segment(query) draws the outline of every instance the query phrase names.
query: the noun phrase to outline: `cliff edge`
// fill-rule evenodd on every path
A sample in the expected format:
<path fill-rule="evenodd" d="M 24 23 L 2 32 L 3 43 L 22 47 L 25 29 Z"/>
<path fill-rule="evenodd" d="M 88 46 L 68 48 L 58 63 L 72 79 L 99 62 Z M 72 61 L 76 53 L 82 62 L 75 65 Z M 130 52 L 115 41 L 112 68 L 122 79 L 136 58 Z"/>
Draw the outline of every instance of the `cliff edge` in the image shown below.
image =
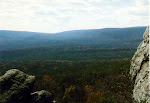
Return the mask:
<path fill-rule="evenodd" d="M 137 49 L 137 50 L 134 55 L 131 61 L 130 71 L 131 79 L 135 81 L 134 85 L 133 94 L 134 101 L 140 103 L 150 103 L 150 99 L 149 88 L 150 81 L 149 80 L 149 27 L 147 27 L 145 32 L 144 33 L 143 37 L 144 39 L 140 44 Z"/>

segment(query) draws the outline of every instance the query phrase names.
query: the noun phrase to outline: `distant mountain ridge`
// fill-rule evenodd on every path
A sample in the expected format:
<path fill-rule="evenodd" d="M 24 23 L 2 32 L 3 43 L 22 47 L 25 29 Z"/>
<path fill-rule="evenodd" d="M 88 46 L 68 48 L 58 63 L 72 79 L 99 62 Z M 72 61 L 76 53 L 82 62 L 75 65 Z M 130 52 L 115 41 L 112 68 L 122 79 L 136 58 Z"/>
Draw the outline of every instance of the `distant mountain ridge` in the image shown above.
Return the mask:
<path fill-rule="evenodd" d="M 18 31 L 14 31 L 0 30 L 0 50 L 20 49 L 22 48 L 37 47 L 47 46 L 56 45 L 68 45 L 66 44 L 73 45 L 98 45 L 116 46 L 120 46 L 120 47 L 124 46 L 136 47 L 142 40 L 142 35 L 146 28 L 146 26 L 141 26 L 143 27 L 138 27 L 120 28 L 112 28 L 96 29 L 84 30 L 80 30 L 66 31 L 58 33 L 40 33 L 34 32 Z"/>

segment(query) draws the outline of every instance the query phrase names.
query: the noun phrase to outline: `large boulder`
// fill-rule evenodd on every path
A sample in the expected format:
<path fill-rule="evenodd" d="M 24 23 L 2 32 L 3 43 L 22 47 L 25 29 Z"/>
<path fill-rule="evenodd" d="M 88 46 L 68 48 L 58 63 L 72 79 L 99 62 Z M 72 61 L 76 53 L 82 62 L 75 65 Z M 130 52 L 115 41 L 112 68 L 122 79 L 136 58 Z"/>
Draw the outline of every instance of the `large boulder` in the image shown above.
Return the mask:
<path fill-rule="evenodd" d="M 138 47 L 136 52 L 133 57 L 131 61 L 130 71 L 131 79 L 135 81 L 133 92 L 133 97 L 135 101 L 135 102 L 142 103 L 150 103 L 149 92 L 149 83 L 150 85 L 149 76 L 149 27 L 147 27 L 146 31 L 145 31 L 143 36 L 144 40 L 142 41 Z"/>
<path fill-rule="evenodd" d="M 7 71 L 4 75 L 0 77 L 0 103 L 52 103 L 52 97 L 51 93 L 50 93 L 46 91 L 38 91 L 40 92 L 31 93 L 34 86 L 35 78 L 35 76 L 29 75 L 26 74 L 16 69 L 12 69 L 12 70 Z"/>

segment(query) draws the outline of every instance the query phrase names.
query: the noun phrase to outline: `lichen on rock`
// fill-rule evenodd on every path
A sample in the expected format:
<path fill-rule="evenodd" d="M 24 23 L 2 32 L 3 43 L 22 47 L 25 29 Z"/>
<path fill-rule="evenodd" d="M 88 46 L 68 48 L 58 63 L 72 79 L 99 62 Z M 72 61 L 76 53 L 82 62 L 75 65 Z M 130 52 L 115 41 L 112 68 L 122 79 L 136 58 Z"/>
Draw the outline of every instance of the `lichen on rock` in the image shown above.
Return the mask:
<path fill-rule="evenodd" d="M 34 86 L 35 78 L 35 76 L 29 75 L 26 74 L 16 69 L 12 69 L 12 70 L 7 71 L 4 75 L 0 77 L 0 103 L 52 103 L 52 97 L 51 93 L 48 92 L 43 90 L 38 92 L 32 93 L 31 93 Z M 35 98 L 35 94 L 33 97 L 33 93 L 34 95 L 35 93 L 38 98 Z"/>
<path fill-rule="evenodd" d="M 133 57 L 131 61 L 130 71 L 131 79 L 135 81 L 133 92 L 133 97 L 135 101 L 136 102 L 140 103 L 142 102 L 146 103 L 150 103 L 149 90 L 149 83 L 150 85 L 149 76 L 149 27 L 147 27 L 146 31 L 145 31 L 143 36 L 144 40 L 142 41 L 138 47 L 136 52 Z"/>

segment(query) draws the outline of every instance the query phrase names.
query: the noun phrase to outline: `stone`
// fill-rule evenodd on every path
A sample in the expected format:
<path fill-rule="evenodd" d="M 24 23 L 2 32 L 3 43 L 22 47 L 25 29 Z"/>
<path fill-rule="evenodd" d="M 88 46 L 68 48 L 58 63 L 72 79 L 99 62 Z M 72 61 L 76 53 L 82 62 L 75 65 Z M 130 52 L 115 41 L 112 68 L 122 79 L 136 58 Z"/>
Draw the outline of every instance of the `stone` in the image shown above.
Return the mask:
<path fill-rule="evenodd" d="M 15 69 L 13 69 L 8 71 L 1 77 L 0 78 L 0 103 L 26 103 L 28 98 L 29 98 L 30 94 L 30 92 L 33 88 L 35 77 L 33 76 L 27 75 L 20 71 Z M 17 102 L 14 102 L 15 101 Z"/>
<path fill-rule="evenodd" d="M 131 79 L 135 81 L 134 85 L 133 94 L 133 98 L 135 102 L 140 103 L 150 103 L 149 92 L 150 94 L 149 89 L 149 83 L 150 85 L 149 76 L 149 27 L 147 27 L 146 31 L 144 33 L 143 37 L 144 39 L 140 44 L 137 49 L 137 50 L 134 55 L 131 61 L 130 71 Z"/>
<path fill-rule="evenodd" d="M 31 93 L 31 99 L 30 103 L 53 103 L 52 98 L 52 94 L 44 90 L 40 90 L 42 91 L 37 91 L 33 93 Z"/>
<path fill-rule="evenodd" d="M 44 91 L 44 90 L 32 93 L 31 93 L 33 89 L 35 80 L 35 76 L 29 75 L 26 74 L 16 69 L 12 69 L 8 71 L 7 71 L 4 75 L 0 77 L 0 103 L 52 103 L 52 94 L 46 91 Z"/>

